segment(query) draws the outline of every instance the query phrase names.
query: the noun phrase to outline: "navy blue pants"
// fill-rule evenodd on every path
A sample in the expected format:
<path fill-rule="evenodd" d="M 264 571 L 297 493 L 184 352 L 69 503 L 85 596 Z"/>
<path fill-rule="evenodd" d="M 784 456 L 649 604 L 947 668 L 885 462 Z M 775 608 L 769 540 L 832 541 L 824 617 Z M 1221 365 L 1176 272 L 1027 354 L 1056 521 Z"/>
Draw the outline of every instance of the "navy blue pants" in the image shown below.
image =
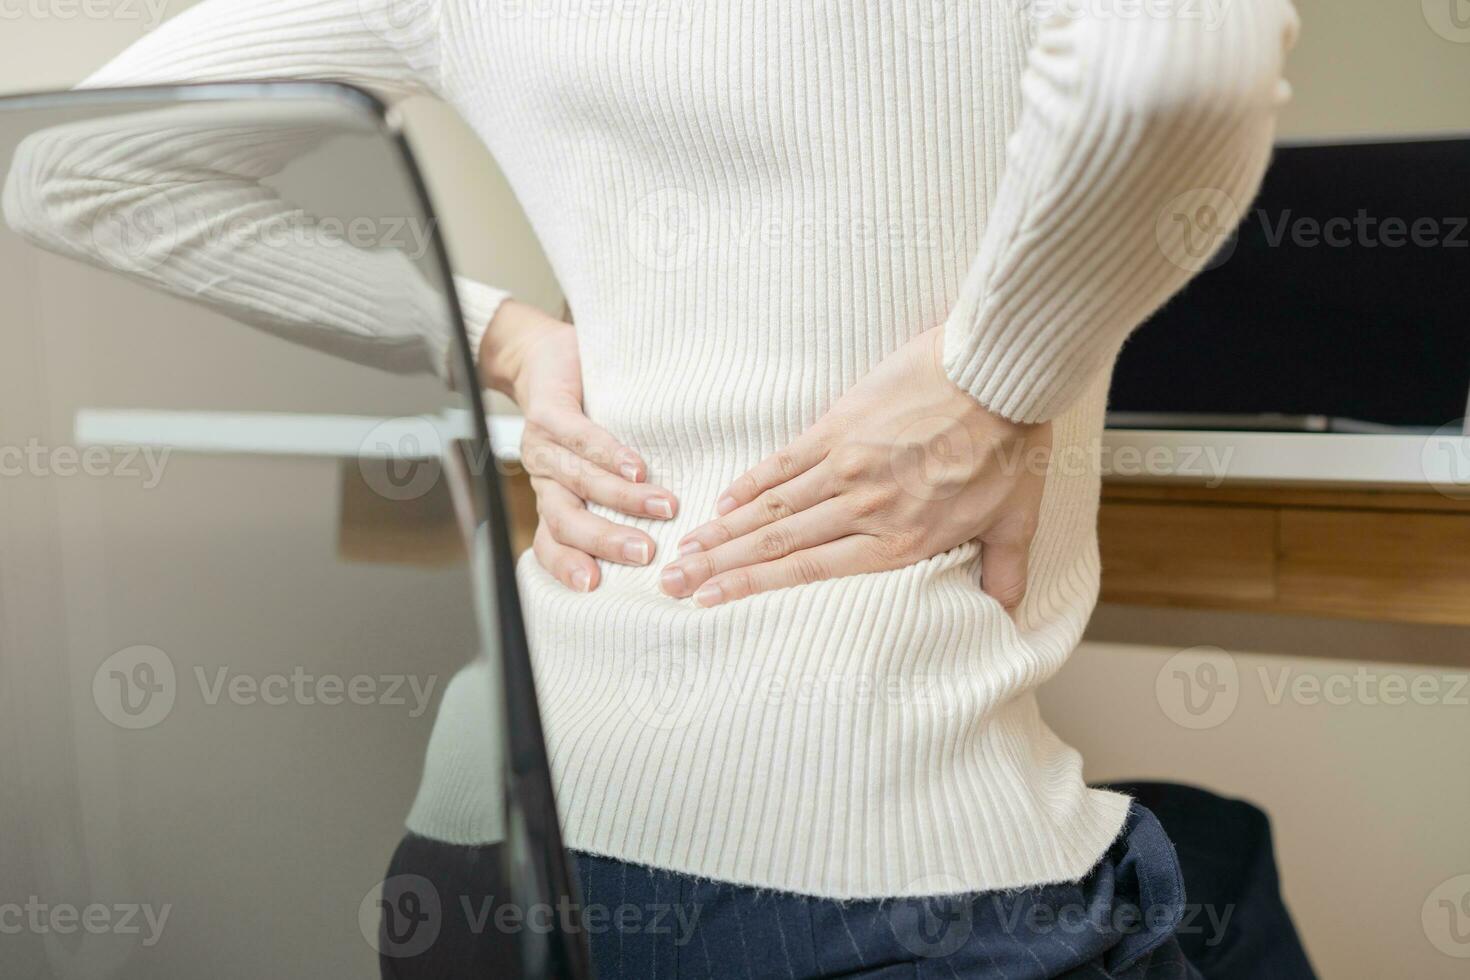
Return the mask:
<path fill-rule="evenodd" d="M 886 980 L 933 978 L 1184 980 L 1226 978 L 1285 980 L 1314 977 L 1279 894 L 1267 820 L 1252 806 L 1185 787 L 1161 784 L 1116 786 L 1136 799 L 1123 833 L 1083 881 L 999 893 L 900 900 L 840 902 L 751 889 L 588 855 L 576 855 L 584 922 L 599 980 L 805 978 L 834 977 Z M 431 943 L 420 933 L 395 947 L 392 936 L 380 936 L 384 978 L 518 976 L 514 929 L 497 928 L 493 908 L 503 902 L 493 848 L 458 847 L 409 836 L 395 853 L 388 880 L 413 883 L 415 907 L 437 909 Z"/>

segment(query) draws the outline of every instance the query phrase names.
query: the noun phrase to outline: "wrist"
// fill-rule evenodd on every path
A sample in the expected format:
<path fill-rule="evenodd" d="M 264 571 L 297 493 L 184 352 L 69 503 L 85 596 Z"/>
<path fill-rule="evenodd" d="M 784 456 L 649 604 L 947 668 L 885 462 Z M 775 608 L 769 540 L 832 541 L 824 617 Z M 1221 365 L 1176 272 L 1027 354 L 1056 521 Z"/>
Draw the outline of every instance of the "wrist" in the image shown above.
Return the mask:
<path fill-rule="evenodd" d="M 959 382 L 947 367 L 945 356 L 945 325 L 940 325 L 927 332 L 930 343 L 934 369 L 942 384 L 947 386 L 954 392 L 968 398 L 985 417 L 985 425 L 1001 441 L 1023 441 L 1047 422 L 1043 420 L 1025 421 L 997 410 Z"/>
<path fill-rule="evenodd" d="M 535 307 L 513 299 L 508 299 L 499 306 L 492 318 L 481 341 L 477 369 L 483 386 L 516 399 L 516 385 L 526 361 L 526 354 L 536 341 L 550 330 L 567 325 Z"/>

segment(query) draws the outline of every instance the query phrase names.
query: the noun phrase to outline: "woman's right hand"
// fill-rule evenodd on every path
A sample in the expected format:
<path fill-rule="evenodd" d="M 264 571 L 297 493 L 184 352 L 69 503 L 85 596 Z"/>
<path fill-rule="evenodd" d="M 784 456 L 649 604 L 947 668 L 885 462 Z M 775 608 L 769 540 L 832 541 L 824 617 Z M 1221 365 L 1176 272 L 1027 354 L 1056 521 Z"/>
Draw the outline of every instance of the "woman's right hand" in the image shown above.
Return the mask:
<path fill-rule="evenodd" d="M 654 541 L 646 533 L 590 513 L 585 506 L 590 502 L 639 518 L 672 519 L 679 503 L 670 491 L 647 483 L 647 466 L 638 453 L 584 416 L 582 380 L 575 327 L 522 303 L 509 299 L 500 305 L 480 349 L 482 381 L 515 399 L 527 420 L 520 453 L 537 499 L 538 523 L 532 548 L 539 563 L 567 587 L 583 593 L 596 588 L 601 578 L 596 559 L 641 566 L 654 560 Z"/>

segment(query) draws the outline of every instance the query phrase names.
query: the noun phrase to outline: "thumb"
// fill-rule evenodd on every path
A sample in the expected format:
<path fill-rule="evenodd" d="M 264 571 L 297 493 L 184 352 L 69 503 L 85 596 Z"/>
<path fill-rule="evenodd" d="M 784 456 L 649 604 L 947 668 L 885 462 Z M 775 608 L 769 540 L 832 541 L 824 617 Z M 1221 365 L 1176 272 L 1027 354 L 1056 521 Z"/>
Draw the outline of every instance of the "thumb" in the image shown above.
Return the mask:
<path fill-rule="evenodd" d="M 982 590 L 1000 603 L 1007 611 L 1014 612 L 1023 600 L 1027 590 L 1027 578 L 1030 538 L 1012 538 L 980 539 L 981 582 Z"/>

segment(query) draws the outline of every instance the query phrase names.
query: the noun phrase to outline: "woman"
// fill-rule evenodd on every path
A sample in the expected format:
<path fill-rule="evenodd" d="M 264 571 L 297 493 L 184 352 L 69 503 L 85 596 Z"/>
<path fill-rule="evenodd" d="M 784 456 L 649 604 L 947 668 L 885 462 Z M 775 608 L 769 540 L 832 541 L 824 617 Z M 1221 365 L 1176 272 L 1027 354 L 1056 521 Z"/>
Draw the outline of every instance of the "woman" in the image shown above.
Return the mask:
<path fill-rule="evenodd" d="M 513 396 L 529 421 L 523 448 L 542 520 L 519 573 L 566 840 L 579 855 L 585 902 L 638 905 L 640 894 L 697 910 L 691 929 L 666 941 L 624 926 L 591 935 L 602 976 L 1145 976 L 1158 969 L 1193 975 L 1173 933 L 1184 912 L 1177 862 L 1154 817 L 1121 794 L 1085 787 L 1080 758 L 1040 720 L 1034 693 L 1073 650 L 1098 594 L 1096 449 L 1111 363 L 1126 334 L 1185 283 L 1253 195 L 1269 153 L 1295 19 L 1287 0 L 1071 7 L 866 0 L 486 4 L 469 0 L 206 0 L 141 41 L 88 82 L 91 86 L 249 78 L 341 78 L 396 96 L 433 92 L 455 105 L 491 148 L 522 201 L 577 317 L 575 328 L 476 282 L 460 282 L 483 383 Z M 464 675 L 447 690 L 396 871 L 440 881 L 499 830 L 483 784 L 494 765 L 477 750 L 486 686 Z M 1071 932 L 1028 925 L 1033 908 L 1057 918 L 1067 907 L 1083 913 Z M 418 975 L 408 959 L 384 964 L 388 975 Z"/>

